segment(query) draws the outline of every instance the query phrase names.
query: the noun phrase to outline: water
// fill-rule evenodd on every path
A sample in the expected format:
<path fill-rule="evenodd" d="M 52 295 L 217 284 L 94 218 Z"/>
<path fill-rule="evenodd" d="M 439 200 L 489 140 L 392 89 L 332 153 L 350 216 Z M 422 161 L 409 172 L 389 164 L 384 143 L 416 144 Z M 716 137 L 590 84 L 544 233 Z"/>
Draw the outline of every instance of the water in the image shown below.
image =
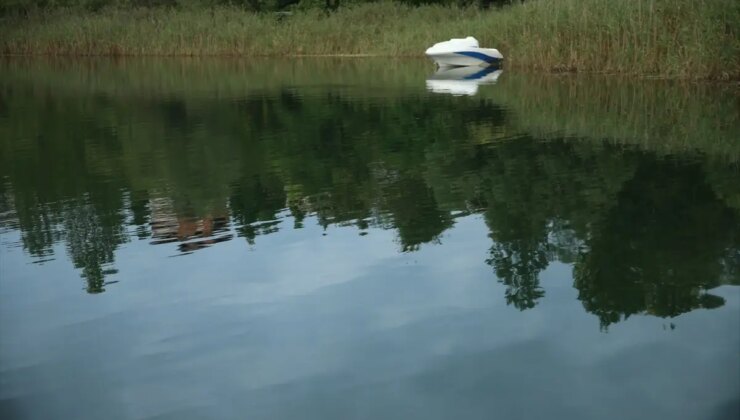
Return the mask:
<path fill-rule="evenodd" d="M 0 67 L 0 417 L 11 419 L 177 419 L 232 418 L 267 419 L 461 418 L 550 419 L 735 419 L 740 409 L 740 133 L 734 93 L 718 86 L 594 77 L 561 77 L 483 72 L 477 82 L 464 82 L 468 76 L 437 74 L 427 61 L 323 60 L 262 61 L 202 60 L 44 61 L 5 60 Z"/>

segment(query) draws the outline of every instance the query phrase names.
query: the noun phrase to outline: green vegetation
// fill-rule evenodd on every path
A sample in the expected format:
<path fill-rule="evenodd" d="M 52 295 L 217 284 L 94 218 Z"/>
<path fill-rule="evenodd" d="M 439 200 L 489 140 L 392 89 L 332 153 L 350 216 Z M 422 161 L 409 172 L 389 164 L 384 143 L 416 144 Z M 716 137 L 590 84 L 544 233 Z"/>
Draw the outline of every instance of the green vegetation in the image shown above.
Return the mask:
<path fill-rule="evenodd" d="M 440 40 L 468 35 L 475 35 L 483 44 L 498 47 L 506 57 L 508 66 L 549 71 L 597 72 L 705 79 L 740 79 L 740 7 L 735 0 L 645 0 L 623 1 L 595 0 L 534 0 L 497 8 L 482 9 L 478 7 L 434 4 L 418 6 L 390 2 L 352 3 L 330 13 L 316 6 L 318 2 L 303 2 L 289 6 L 291 15 L 252 11 L 248 9 L 266 9 L 263 2 L 239 2 L 241 7 L 204 2 L 117 2 L 115 6 L 101 7 L 25 7 L 22 13 L 7 13 L 0 26 L 0 51 L 6 54 L 85 55 L 216 55 L 243 56 L 346 55 L 421 56 L 427 46 Z M 143 4 L 166 4 L 161 7 L 131 7 Z"/>
<path fill-rule="evenodd" d="M 732 92 L 649 80 L 619 86 L 595 77 L 578 83 L 562 77 L 505 76 L 473 98 L 428 94 L 422 84 L 425 67 L 400 64 L 394 73 L 381 63 L 370 69 L 353 61 L 297 61 L 248 64 L 234 60 L 220 62 L 88 60 L 87 66 L 32 60 L 0 66 L 0 216 L 0 228 L 20 230 L 24 250 L 40 259 L 49 258 L 60 241 L 84 277 L 89 293 L 103 292 L 108 279 L 118 279 L 114 268 L 116 249 L 127 241 L 144 239 L 156 244 L 174 241 L 183 253 L 231 240 L 259 247 L 261 238 L 308 224 L 354 227 L 362 235 L 372 228 L 395 230 L 399 251 L 408 252 L 440 240 L 458 217 L 474 213 L 483 216 L 492 240 L 486 261 L 505 288 L 505 301 L 524 311 L 546 298 L 538 276 L 551 262 L 571 263 L 580 300 L 604 328 L 636 313 L 670 318 L 697 308 L 720 307 L 725 301 L 708 291 L 721 284 L 740 284 L 740 154 L 733 148 L 738 128 Z M 658 137 L 659 129 L 682 138 L 669 146 L 628 136 L 646 131 Z M 676 106 L 659 107 L 659 101 L 686 105 L 692 97 L 703 123 L 694 122 Z M 650 110 L 652 121 L 632 115 Z M 589 119 L 607 121 L 603 128 Z M 615 127 L 620 119 L 629 127 Z"/>

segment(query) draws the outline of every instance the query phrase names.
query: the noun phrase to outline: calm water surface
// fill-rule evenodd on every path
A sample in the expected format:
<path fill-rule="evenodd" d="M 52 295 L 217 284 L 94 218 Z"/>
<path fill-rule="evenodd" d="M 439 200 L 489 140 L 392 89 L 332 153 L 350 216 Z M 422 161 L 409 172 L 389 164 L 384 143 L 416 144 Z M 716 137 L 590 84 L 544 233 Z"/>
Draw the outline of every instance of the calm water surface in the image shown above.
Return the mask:
<path fill-rule="evenodd" d="M 0 416 L 4 419 L 185 419 L 736 419 L 740 414 L 740 136 L 736 94 L 722 87 L 602 78 L 547 77 L 509 72 L 438 73 L 425 61 L 222 61 L 172 60 L 76 61 L 11 60 L 0 63 Z"/>

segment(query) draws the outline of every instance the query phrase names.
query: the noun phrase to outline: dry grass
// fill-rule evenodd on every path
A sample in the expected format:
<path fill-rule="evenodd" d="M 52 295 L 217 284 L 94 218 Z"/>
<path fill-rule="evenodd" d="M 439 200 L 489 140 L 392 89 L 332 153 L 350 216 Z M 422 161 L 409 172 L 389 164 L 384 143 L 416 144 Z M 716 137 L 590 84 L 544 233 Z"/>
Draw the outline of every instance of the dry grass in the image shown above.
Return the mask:
<path fill-rule="evenodd" d="M 411 7 L 389 2 L 353 5 L 330 15 L 318 10 L 300 11 L 281 21 L 272 14 L 256 14 L 233 8 L 190 9 L 107 9 L 97 13 L 68 10 L 37 12 L 25 18 L 5 18 L 0 24 L 0 50 L 5 54 L 38 55 L 137 55 L 226 56 L 351 55 L 418 56 L 434 41 L 473 34 L 485 45 L 499 48 L 507 58 L 507 65 L 540 70 L 631 74 L 704 79 L 740 79 L 740 6 L 733 0 L 533 0 L 502 9 L 483 11 L 472 8 L 452 8 L 436 6 Z"/>

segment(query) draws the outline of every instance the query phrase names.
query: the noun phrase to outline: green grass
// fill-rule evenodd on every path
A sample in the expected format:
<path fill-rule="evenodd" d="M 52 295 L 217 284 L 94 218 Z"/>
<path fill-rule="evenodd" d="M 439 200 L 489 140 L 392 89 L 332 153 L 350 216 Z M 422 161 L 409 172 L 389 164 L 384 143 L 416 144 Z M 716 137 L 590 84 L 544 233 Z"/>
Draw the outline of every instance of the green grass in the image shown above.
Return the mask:
<path fill-rule="evenodd" d="M 272 13 L 254 13 L 230 7 L 202 8 L 104 9 L 98 13 L 71 9 L 40 10 L 23 17 L 4 17 L 0 23 L 0 52 L 9 55 L 110 55 L 247 56 L 346 55 L 419 56 L 432 43 L 452 37 L 474 35 L 483 45 L 499 48 L 506 57 L 507 66 L 539 70 L 630 74 L 677 78 L 714 79 L 740 79 L 740 7 L 735 0 L 532 0 L 525 3 L 492 10 L 435 6 L 412 7 L 390 2 L 351 5 L 331 14 L 318 10 L 300 10 L 280 21 Z"/>

